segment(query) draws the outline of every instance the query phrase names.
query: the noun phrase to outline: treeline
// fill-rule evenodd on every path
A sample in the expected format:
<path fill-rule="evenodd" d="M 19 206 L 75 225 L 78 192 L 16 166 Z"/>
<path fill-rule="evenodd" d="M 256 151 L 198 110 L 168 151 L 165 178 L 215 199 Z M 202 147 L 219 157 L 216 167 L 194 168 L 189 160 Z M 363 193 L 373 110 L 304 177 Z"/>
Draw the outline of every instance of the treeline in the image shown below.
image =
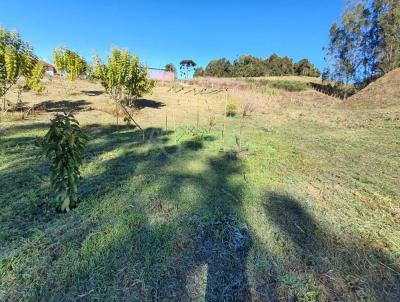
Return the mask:
<path fill-rule="evenodd" d="M 297 75 L 303 76 L 318 77 L 320 76 L 320 72 L 309 60 L 304 59 L 296 63 L 290 58 L 286 56 L 280 58 L 276 53 L 267 58 L 260 58 L 249 55 L 242 55 L 232 63 L 225 58 L 210 61 L 205 69 L 201 68 L 196 68 L 195 71 L 194 76 L 231 77 L 249 77 L 272 76 Z"/>
<path fill-rule="evenodd" d="M 323 73 L 329 74 L 331 78 L 339 82 L 346 83 L 354 82 L 367 84 L 373 80 L 400 66 L 400 0 L 363 0 L 348 3 L 339 23 L 334 23 L 331 28 L 329 33 L 330 37 L 330 42 L 327 48 L 326 48 L 329 60 L 333 68 L 332 70 L 327 70 Z"/>

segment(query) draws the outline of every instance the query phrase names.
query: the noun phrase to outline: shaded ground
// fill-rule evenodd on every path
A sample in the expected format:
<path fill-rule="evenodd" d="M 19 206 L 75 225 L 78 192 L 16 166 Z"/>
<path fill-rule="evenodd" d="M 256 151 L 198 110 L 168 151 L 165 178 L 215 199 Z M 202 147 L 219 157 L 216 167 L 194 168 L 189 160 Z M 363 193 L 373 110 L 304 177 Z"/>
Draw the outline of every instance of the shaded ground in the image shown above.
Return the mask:
<path fill-rule="evenodd" d="M 73 111 L 75 112 L 85 110 L 91 110 L 90 106 L 89 106 L 91 103 L 85 100 L 67 100 L 59 101 L 49 100 L 42 102 L 38 103 L 35 107 L 36 110 L 44 110 L 48 112 L 66 112 Z"/>
<path fill-rule="evenodd" d="M 34 145 L 37 136 L 43 136 L 48 126 L 45 113 L 36 120 L 0 124 L 0 301 L 39 300 L 200 301 L 397 301 L 400 294 L 399 195 L 398 120 L 384 118 L 380 112 L 367 112 L 364 121 L 360 112 L 344 112 L 329 106 L 329 99 L 323 109 L 311 101 L 320 95 L 307 91 L 275 106 L 270 99 L 270 111 L 263 114 L 261 105 L 253 115 L 246 120 L 243 139 L 246 152 L 238 153 L 236 144 L 240 123 L 240 118 L 228 118 L 224 140 L 217 124 L 210 132 L 205 121 L 196 129 L 196 106 L 208 114 L 207 106 L 218 113 L 224 99 L 217 95 L 210 98 L 171 94 L 165 100 L 166 106 L 159 109 L 146 107 L 137 116 L 139 120 L 160 125 L 145 128 L 145 141 L 140 130 L 113 125 L 114 118 L 97 110 L 77 112 L 78 118 L 91 138 L 86 150 L 79 193 L 81 202 L 70 214 L 57 214 L 49 186 L 48 165 Z M 253 92 L 239 92 L 242 99 L 256 97 L 260 105 L 268 101 Z M 157 89 L 151 99 L 158 100 L 168 87 Z M 175 110 L 169 117 L 168 131 L 165 126 L 165 112 L 161 110 Z M 89 98 L 94 107 L 102 104 L 98 95 Z M 185 126 L 174 127 L 173 121 L 181 116 Z M 301 104 L 295 99 L 302 96 L 305 101 Z M 106 118 L 109 123 L 93 123 Z"/>
<path fill-rule="evenodd" d="M 157 109 L 161 107 L 165 106 L 165 103 L 153 100 L 145 99 L 137 99 L 134 103 L 134 107 L 138 109 L 150 108 Z"/>

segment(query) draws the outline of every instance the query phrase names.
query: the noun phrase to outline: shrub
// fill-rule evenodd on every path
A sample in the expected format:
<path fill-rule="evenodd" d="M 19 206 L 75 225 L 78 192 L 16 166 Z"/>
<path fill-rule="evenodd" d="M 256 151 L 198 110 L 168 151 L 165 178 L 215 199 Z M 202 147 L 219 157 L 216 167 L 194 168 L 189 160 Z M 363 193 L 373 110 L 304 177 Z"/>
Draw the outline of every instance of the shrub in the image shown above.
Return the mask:
<path fill-rule="evenodd" d="M 85 145 L 87 143 L 88 137 L 82 132 L 78 122 L 71 113 L 57 114 L 51 122 L 50 128 L 44 138 L 40 143 L 45 155 L 51 162 L 50 170 L 51 174 L 51 186 L 56 195 L 56 202 L 60 205 L 61 211 L 67 211 L 76 206 L 77 200 L 77 192 L 80 175 L 79 169 L 82 163 L 82 159 L 84 151 Z"/>
<path fill-rule="evenodd" d="M 230 102 L 232 103 L 228 103 L 226 107 L 226 115 L 230 117 L 232 117 L 236 115 L 237 111 L 237 107 L 234 103 Z"/>

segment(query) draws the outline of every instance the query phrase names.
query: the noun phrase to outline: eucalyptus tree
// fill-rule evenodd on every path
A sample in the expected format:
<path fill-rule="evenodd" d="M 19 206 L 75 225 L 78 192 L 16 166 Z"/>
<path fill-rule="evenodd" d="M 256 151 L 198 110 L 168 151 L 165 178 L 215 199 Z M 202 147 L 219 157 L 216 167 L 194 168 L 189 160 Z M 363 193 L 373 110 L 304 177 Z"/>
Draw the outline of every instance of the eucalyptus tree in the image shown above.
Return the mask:
<path fill-rule="evenodd" d="M 375 28 L 374 32 L 376 35 L 378 40 L 379 50 L 378 56 L 381 58 L 378 63 L 377 67 L 381 73 L 386 73 L 400 66 L 400 0 L 374 0 L 371 7 L 372 27 Z"/>
<path fill-rule="evenodd" d="M 337 79 L 342 80 L 365 81 L 382 75 L 400 66 L 400 0 L 360 0 L 358 1 L 349 1 L 339 22 L 333 24 L 330 30 L 330 42 L 327 48 L 328 57 L 333 64 L 334 68 L 333 76 Z"/>

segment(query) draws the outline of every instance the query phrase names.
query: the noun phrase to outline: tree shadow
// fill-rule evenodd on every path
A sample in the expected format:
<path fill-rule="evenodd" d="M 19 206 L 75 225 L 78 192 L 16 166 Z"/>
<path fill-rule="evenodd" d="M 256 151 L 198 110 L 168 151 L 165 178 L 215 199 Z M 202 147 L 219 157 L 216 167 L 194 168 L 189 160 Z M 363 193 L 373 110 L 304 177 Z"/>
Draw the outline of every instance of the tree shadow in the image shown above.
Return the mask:
<path fill-rule="evenodd" d="M 2 131 L 2 135 L 4 135 L 4 137 L 9 134 L 16 133 L 22 131 L 34 131 L 46 129 L 49 127 L 49 123 L 38 122 L 36 123 L 31 123 L 27 124 L 26 121 L 22 121 L 17 123 L 13 123 L 12 126 L 11 126 L 0 128 L 0 131 Z"/>
<path fill-rule="evenodd" d="M 143 109 L 147 108 L 158 109 L 165 106 L 165 103 L 158 101 L 147 99 L 140 98 L 142 99 L 138 99 L 133 102 L 133 107 L 140 110 Z"/>
<path fill-rule="evenodd" d="M 375 301 L 397 301 L 400 296 L 400 268 L 393 264 L 385 253 L 361 242 L 355 237 L 352 242 L 347 242 L 324 229 L 317 222 L 297 200 L 287 195 L 274 192 L 268 192 L 265 197 L 265 209 L 267 217 L 277 226 L 281 232 L 294 246 L 294 254 L 290 255 L 291 259 L 296 262 L 302 269 L 314 272 L 328 290 L 328 300 L 342 300 L 349 296 L 354 295 L 354 300 L 358 300 L 361 296 L 366 299 L 371 299 Z M 342 282 L 345 286 L 346 294 L 341 296 L 344 292 L 344 288 L 334 288 Z"/>
<path fill-rule="evenodd" d="M 37 104 L 36 106 L 35 104 L 35 110 L 40 110 L 49 112 L 78 111 L 84 111 L 91 110 L 90 103 L 85 100 L 65 100 L 59 101 L 49 100 Z"/>
<path fill-rule="evenodd" d="M 98 96 L 104 94 L 104 91 L 100 90 L 81 90 L 81 94 L 82 93 L 88 96 Z"/>
<path fill-rule="evenodd" d="M 80 202 L 77 209 L 68 214 L 55 214 L 47 182 L 48 166 L 40 160 L 35 160 L 33 149 L 19 149 L 21 157 L 28 156 L 25 162 L 0 171 L 0 184 L 14 187 L 14 191 L 7 192 L 0 190 L 0 205 L 2 209 L 1 230 L 10 230 L 8 237 L 1 237 L 1 244 L 9 250 L 17 250 L 33 237 L 39 230 L 50 246 L 34 260 L 43 262 L 32 283 L 25 276 L 26 270 L 35 269 L 35 265 L 28 263 L 15 273 L 14 290 L 27 288 L 43 297 L 55 300 L 74 300 L 82 293 L 95 293 L 93 299 L 104 300 L 111 297 L 117 300 L 158 301 L 189 301 L 194 300 L 217 301 L 250 301 L 258 298 L 252 293 L 246 270 L 246 264 L 255 240 L 243 216 L 243 208 L 245 183 L 241 179 L 243 164 L 240 158 L 233 152 L 202 155 L 204 165 L 198 170 L 185 169 L 198 159 L 211 139 L 205 139 L 194 148 L 189 138 L 175 145 L 170 139 L 171 133 L 158 128 L 146 128 L 143 141 L 143 131 L 119 126 L 89 125 L 82 128 L 92 139 L 87 148 L 84 161 L 86 166 L 97 164 L 83 179 L 80 186 Z M 294 246 L 287 258 L 300 268 L 318 275 L 328 290 L 330 300 L 344 299 L 326 276 L 333 269 L 334 277 L 347 282 L 350 289 L 356 291 L 362 286 L 372 298 L 381 301 L 395 301 L 399 294 L 399 275 L 383 266 L 372 274 L 365 274 L 368 261 L 379 261 L 397 271 L 386 255 L 368 246 L 360 247 L 355 241 L 335 250 L 340 240 L 319 225 L 297 200 L 287 195 L 272 192 L 265 194 L 265 215 Z M 9 137 L 3 142 L 12 146 L 33 144 L 31 137 Z M 276 301 L 275 284 L 270 282 L 267 301 Z M 41 129 L 47 125 L 20 125 L 20 131 Z M 77 264 L 72 270 L 66 265 L 71 257 Z M 10 259 L 10 271 L 14 264 Z M 91 241 L 100 240 L 91 246 Z"/>
<path fill-rule="evenodd" d="M 154 182 L 158 183 L 157 195 L 151 194 L 141 215 L 146 220 L 154 216 L 168 216 L 171 208 L 185 207 L 185 200 L 181 190 L 190 187 L 198 193 L 194 199 L 195 207 L 188 213 L 180 214 L 170 223 L 158 225 L 147 221 L 136 234 L 129 234 L 111 248 L 112 254 L 111 259 L 117 258 L 123 248 L 133 241 L 141 243 L 134 248 L 136 256 L 132 259 L 124 259 L 120 266 L 130 263 L 135 266 L 139 265 L 147 276 L 145 294 L 152 300 L 162 299 L 167 301 L 190 300 L 194 297 L 188 290 L 188 280 L 193 277 L 192 273 L 200 266 L 207 266 L 204 301 L 251 301 L 250 287 L 246 273 L 246 259 L 253 242 L 249 229 L 241 216 L 241 201 L 242 189 L 240 185 L 231 185 L 230 178 L 241 171 L 241 161 L 232 153 L 224 153 L 207 158 L 205 171 L 198 173 L 192 173 L 179 169 L 169 170 L 177 164 L 185 166 L 197 157 L 196 153 L 201 151 L 203 145 L 191 149 L 191 144 L 185 141 L 178 145 L 170 144 L 168 134 L 157 128 L 146 129 L 146 142 L 141 142 L 142 136 L 139 131 L 130 134 L 131 141 L 122 155 L 103 162 L 102 172 L 85 179 L 81 186 L 81 193 L 84 197 L 110 194 L 127 181 L 142 180 L 144 185 L 138 186 L 144 190 Z M 164 244 L 165 236 L 170 238 L 173 248 Z M 186 227 L 178 232 L 174 227 L 183 225 Z M 146 145 L 150 148 L 144 151 L 137 150 Z M 141 266 L 139 262 L 148 263 L 149 267 Z M 162 196 L 168 196 L 169 203 L 164 200 Z M 117 146 L 112 141 L 107 146 Z M 140 196 L 143 192 L 137 191 L 136 195 Z"/>

